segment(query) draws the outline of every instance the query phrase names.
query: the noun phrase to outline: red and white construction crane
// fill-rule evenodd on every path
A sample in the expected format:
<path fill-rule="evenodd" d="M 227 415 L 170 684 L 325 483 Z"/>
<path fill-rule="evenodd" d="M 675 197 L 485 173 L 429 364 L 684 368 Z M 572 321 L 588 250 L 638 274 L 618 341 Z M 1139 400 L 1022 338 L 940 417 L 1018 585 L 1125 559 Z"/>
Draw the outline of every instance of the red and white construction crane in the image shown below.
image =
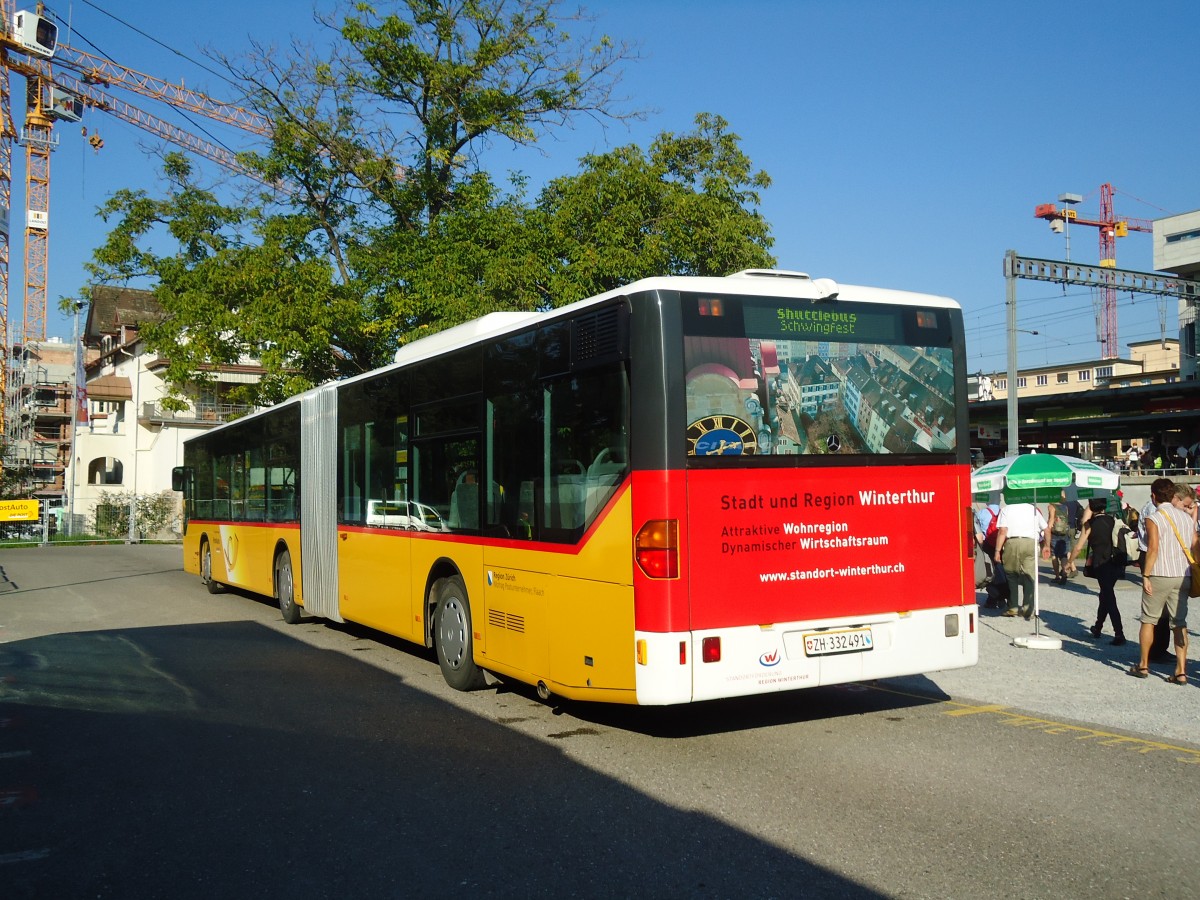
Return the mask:
<path fill-rule="evenodd" d="M 261 136 L 269 136 L 272 123 L 257 114 L 58 43 L 58 29 L 39 2 L 34 10 L 16 10 L 14 0 L 0 0 L 0 191 L 0 344 L 9 348 L 9 244 L 12 203 L 12 155 L 14 142 L 26 148 L 25 254 L 22 328 L 15 344 L 46 339 L 48 251 L 49 243 L 50 155 L 59 142 L 52 129 L 57 121 L 80 122 L 86 109 L 98 109 L 224 167 L 251 177 L 228 149 L 195 136 L 106 92 L 106 88 L 117 87 Z M 10 74 L 24 76 L 26 105 L 23 128 L 18 133 L 12 116 Z M 0 365 L 0 434 L 4 434 L 4 416 L 8 398 L 7 365 Z M 104 144 L 94 131 L 89 141 L 97 150 Z"/>
<path fill-rule="evenodd" d="M 1073 225 L 1085 225 L 1098 228 L 1100 249 L 1099 266 L 1109 268 L 1116 268 L 1116 238 L 1127 236 L 1130 231 L 1152 232 L 1152 223 L 1148 220 L 1116 216 L 1113 206 L 1113 186 L 1106 182 L 1100 186 L 1100 216 L 1096 219 L 1079 218 L 1072 205 L 1059 207 L 1052 203 L 1040 204 L 1035 207 L 1035 217 L 1046 220 L 1059 229 Z M 1102 301 L 1098 314 L 1098 334 L 1101 345 L 1102 359 L 1116 359 L 1119 355 L 1116 286 L 1107 286 L 1102 289 Z"/>

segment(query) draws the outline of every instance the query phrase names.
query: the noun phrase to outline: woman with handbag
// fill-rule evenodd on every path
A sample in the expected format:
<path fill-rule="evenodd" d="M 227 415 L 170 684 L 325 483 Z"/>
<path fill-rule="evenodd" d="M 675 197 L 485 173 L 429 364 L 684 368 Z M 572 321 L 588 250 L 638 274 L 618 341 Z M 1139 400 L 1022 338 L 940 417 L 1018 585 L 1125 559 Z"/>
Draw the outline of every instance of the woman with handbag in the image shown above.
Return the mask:
<path fill-rule="evenodd" d="M 1073 547 L 1067 567 L 1069 572 L 1074 573 L 1076 569 L 1075 561 L 1085 545 L 1088 550 L 1084 574 L 1097 580 L 1099 591 L 1099 598 L 1096 622 L 1089 630 L 1093 638 L 1100 639 L 1105 620 L 1111 618 L 1115 636 L 1111 642 L 1112 646 L 1122 646 L 1126 643 L 1121 615 L 1116 600 L 1115 583 L 1123 577 L 1128 560 L 1124 552 L 1119 552 L 1119 544 L 1114 547 L 1114 532 L 1127 527 L 1122 524 L 1118 529 L 1115 517 L 1105 512 L 1107 502 L 1105 498 L 1091 498 L 1089 502 L 1089 513 L 1086 517 L 1079 536 Z"/>
<path fill-rule="evenodd" d="M 1188 600 L 1193 590 L 1192 563 L 1200 549 L 1194 515 L 1196 504 L 1194 491 L 1190 486 L 1181 483 L 1175 485 L 1170 501 L 1161 504 L 1145 521 L 1147 550 L 1145 555 L 1139 636 L 1140 656 L 1138 664 L 1129 670 L 1129 674 L 1144 679 L 1149 675 L 1149 655 L 1155 625 L 1165 608 L 1170 615 L 1175 645 L 1175 673 L 1167 680 L 1176 685 L 1187 685 L 1186 665 L 1188 640 L 1186 623 Z M 1200 593 L 1200 585 L 1194 587 Z"/>

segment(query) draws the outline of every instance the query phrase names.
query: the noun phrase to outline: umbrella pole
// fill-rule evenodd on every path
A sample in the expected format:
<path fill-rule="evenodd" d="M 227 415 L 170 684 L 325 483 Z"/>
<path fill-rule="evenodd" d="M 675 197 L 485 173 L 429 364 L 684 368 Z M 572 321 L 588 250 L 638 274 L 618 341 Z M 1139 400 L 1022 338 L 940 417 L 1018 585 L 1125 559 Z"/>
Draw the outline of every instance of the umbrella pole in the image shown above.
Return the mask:
<path fill-rule="evenodd" d="M 1035 553 L 1033 604 L 1034 608 L 1033 614 L 1035 630 L 1034 634 L 1013 639 L 1013 645 L 1024 649 L 1044 649 L 1057 650 L 1062 648 L 1062 641 L 1056 638 L 1040 636 L 1040 614 L 1039 595 L 1040 573 L 1040 547 Z"/>
<path fill-rule="evenodd" d="M 1033 599 L 1033 616 L 1035 628 L 1035 636 L 1040 636 L 1040 609 L 1039 602 L 1040 570 L 1040 558 L 1041 554 L 1040 547 L 1035 551 L 1035 569 Z"/>

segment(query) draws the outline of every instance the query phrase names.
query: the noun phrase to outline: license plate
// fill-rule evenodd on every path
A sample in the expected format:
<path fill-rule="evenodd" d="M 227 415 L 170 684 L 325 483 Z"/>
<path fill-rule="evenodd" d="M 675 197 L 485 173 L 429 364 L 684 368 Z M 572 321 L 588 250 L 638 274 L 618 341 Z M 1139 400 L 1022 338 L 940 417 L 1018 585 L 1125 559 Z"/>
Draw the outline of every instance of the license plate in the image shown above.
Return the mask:
<path fill-rule="evenodd" d="M 870 628 L 814 632 L 804 634 L 805 655 L 812 656 L 861 652 L 873 649 L 873 636 Z"/>

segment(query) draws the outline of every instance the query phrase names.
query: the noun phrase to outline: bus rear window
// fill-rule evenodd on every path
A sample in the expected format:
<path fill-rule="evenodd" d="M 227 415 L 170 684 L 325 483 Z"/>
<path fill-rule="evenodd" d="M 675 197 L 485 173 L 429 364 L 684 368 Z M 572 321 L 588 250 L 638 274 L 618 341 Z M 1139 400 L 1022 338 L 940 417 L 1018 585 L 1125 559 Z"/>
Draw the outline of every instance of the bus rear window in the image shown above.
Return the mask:
<path fill-rule="evenodd" d="M 774 298 L 684 295 L 684 359 L 686 376 L 687 450 L 689 457 L 810 456 L 837 454 L 954 454 L 956 447 L 954 323 L 948 309 L 860 302 L 817 303 Z"/>

